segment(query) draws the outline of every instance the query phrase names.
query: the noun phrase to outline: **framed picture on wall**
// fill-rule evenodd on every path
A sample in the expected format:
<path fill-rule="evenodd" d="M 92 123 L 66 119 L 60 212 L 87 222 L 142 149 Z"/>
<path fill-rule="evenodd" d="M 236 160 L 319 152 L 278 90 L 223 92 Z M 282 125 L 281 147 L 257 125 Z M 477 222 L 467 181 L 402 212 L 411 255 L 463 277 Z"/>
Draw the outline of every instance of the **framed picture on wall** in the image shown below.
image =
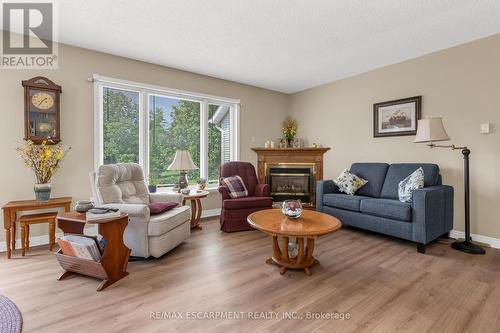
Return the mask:
<path fill-rule="evenodd" d="M 421 109 L 422 95 L 413 97 L 389 101 L 374 104 L 373 109 L 374 137 L 400 136 L 409 135 L 416 135 L 417 129 L 417 120 L 421 119 Z"/>

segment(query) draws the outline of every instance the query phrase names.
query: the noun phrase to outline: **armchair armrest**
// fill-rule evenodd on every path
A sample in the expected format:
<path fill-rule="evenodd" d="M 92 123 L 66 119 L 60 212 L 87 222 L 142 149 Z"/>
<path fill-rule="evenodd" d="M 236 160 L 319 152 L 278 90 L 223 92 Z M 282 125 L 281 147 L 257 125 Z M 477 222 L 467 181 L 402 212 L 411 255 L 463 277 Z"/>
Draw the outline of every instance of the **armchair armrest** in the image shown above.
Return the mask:
<path fill-rule="evenodd" d="M 129 222 L 124 232 L 123 238 L 125 245 L 132 250 L 131 255 L 134 256 L 138 256 L 146 258 L 149 256 L 148 243 L 148 232 L 150 215 L 150 211 L 148 205 L 142 204 L 126 204 L 111 203 L 102 205 L 103 207 L 118 208 L 120 211 L 129 215 Z"/>
<path fill-rule="evenodd" d="M 219 186 L 218 189 L 218 191 L 221 195 L 223 201 L 229 199 L 230 199 L 229 193 L 228 189 L 224 186 Z"/>
<path fill-rule="evenodd" d="M 257 184 L 254 191 L 254 196 L 259 197 L 268 197 L 270 196 L 270 192 L 269 185 L 267 184 Z"/>
<path fill-rule="evenodd" d="M 323 208 L 323 195 L 329 193 L 340 193 L 340 192 L 337 187 L 334 183 L 333 180 L 321 180 L 317 182 L 316 187 L 316 210 L 321 212 Z"/>
<path fill-rule="evenodd" d="M 168 201 L 175 202 L 180 205 L 181 203 L 182 205 L 182 194 L 178 193 L 168 192 L 170 193 L 151 193 L 149 194 L 150 200 L 151 203 L 160 202 L 166 202 Z"/>
<path fill-rule="evenodd" d="M 108 203 L 110 204 L 105 204 L 101 207 L 115 208 L 119 209 L 121 212 L 126 213 L 130 216 L 128 217 L 134 217 L 144 219 L 149 219 L 150 213 L 149 208 L 147 205 L 143 204 L 128 204 Z"/>
<path fill-rule="evenodd" d="M 454 191 L 453 187 L 446 185 L 438 185 L 415 190 L 413 193 L 412 208 L 412 233 L 413 241 L 423 244 L 426 244 L 448 232 L 453 228 L 453 203 Z"/>

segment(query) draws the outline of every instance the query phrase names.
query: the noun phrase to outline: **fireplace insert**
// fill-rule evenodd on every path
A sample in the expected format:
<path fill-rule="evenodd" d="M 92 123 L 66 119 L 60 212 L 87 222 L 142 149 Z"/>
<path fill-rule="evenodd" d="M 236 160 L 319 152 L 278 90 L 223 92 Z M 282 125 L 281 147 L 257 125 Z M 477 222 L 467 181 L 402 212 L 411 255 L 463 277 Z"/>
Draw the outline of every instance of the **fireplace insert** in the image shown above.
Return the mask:
<path fill-rule="evenodd" d="M 270 191 L 274 201 L 279 202 L 289 199 L 299 199 L 304 203 L 311 203 L 313 200 L 313 170 L 312 166 L 310 167 L 287 165 L 282 165 L 278 166 L 269 166 L 267 176 L 267 182 L 270 187 Z"/>

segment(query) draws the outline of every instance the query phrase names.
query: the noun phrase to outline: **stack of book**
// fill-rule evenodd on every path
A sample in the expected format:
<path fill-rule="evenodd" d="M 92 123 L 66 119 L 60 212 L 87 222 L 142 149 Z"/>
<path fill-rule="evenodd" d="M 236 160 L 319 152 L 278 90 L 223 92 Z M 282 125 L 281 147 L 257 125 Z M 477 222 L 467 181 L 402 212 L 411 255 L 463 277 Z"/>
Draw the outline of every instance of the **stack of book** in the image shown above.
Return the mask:
<path fill-rule="evenodd" d="M 101 245 L 97 238 L 83 235 L 66 235 L 57 240 L 63 254 L 68 256 L 72 256 L 89 260 L 100 261 L 102 253 Z"/>

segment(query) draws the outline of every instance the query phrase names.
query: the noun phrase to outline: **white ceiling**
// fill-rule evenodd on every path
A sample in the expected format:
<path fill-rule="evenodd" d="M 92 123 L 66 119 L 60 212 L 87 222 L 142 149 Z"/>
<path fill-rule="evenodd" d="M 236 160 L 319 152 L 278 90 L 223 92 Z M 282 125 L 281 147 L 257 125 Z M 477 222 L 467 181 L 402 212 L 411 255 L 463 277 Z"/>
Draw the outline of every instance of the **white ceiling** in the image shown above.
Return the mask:
<path fill-rule="evenodd" d="M 59 0 L 58 4 L 59 18 L 59 40 L 65 43 L 193 72 L 283 92 L 291 93 L 395 63 L 500 32 L 500 0 L 246 0 L 91 0 L 79 1 Z"/>

